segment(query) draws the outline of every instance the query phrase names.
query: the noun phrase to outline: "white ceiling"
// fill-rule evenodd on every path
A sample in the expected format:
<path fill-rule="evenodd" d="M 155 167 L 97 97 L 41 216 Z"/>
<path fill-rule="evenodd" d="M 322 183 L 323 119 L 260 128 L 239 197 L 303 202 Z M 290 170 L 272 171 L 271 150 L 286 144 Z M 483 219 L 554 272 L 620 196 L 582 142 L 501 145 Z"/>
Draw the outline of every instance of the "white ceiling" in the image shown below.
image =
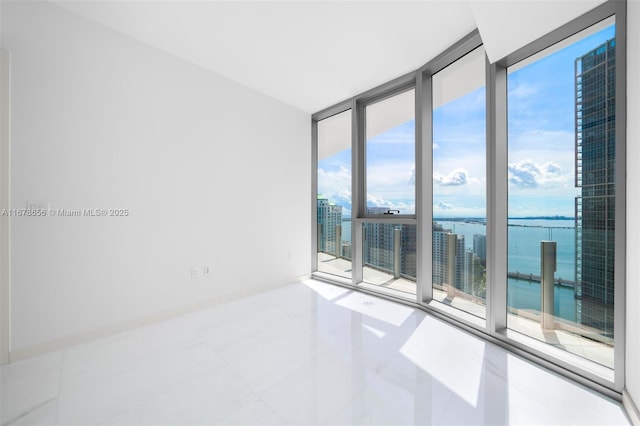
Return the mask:
<path fill-rule="evenodd" d="M 496 60 L 548 31 L 599 4 L 603 0 L 567 0 L 544 2 L 534 0 L 502 1 L 453 1 L 449 0 L 403 1 L 196 1 L 190 0 L 148 1 L 88 0 L 83 1 L 53 0 L 57 4 L 73 12 L 273 97 L 309 113 L 317 111 L 418 68 L 477 27 L 482 35 L 489 58 Z M 504 28 L 519 30 L 517 37 Z"/>
<path fill-rule="evenodd" d="M 482 0 L 469 2 L 476 23 L 484 43 L 489 60 L 493 63 L 520 48 L 605 2 L 604 0 Z"/>

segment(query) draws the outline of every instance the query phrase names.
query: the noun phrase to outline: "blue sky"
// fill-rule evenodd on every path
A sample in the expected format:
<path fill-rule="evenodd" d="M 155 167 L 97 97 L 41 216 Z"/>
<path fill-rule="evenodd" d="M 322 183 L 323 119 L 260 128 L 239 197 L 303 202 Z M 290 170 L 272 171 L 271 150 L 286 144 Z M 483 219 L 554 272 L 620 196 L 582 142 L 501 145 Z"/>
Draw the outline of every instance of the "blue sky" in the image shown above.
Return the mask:
<path fill-rule="evenodd" d="M 510 74 L 508 78 L 509 102 L 508 108 L 509 122 L 509 216 L 516 217 L 535 215 L 555 215 L 574 216 L 574 200 L 579 191 L 575 186 L 575 136 L 574 63 L 575 59 L 615 36 L 615 27 L 612 25 L 544 58 Z"/>
<path fill-rule="evenodd" d="M 562 215 L 574 217 L 574 199 L 578 192 L 574 185 L 574 60 L 614 36 L 615 30 L 612 25 L 509 74 L 508 83 L 509 144 L 508 149 L 509 177 L 509 217 Z M 485 90 L 481 88 L 442 106 L 434 111 L 433 180 L 433 208 L 435 217 L 482 217 L 486 216 L 485 121 Z M 411 213 L 415 212 L 414 189 L 414 120 L 367 140 L 367 181 L 368 205 L 381 205 Z M 347 150 L 319 162 L 318 175 L 319 192 L 338 204 L 345 206 L 345 214 L 350 212 L 351 151 Z"/>

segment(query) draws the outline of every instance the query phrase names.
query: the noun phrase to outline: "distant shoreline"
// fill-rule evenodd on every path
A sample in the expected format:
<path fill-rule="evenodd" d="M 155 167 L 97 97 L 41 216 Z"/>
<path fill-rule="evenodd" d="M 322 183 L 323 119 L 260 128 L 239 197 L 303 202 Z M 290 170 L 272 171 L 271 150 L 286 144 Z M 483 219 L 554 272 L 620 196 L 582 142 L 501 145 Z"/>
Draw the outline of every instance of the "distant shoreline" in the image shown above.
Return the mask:
<path fill-rule="evenodd" d="M 575 217 L 559 216 L 529 216 L 525 217 L 508 217 L 507 220 L 575 220 Z M 458 217 L 434 217 L 433 220 L 436 221 L 450 221 L 467 222 L 471 221 L 478 222 L 486 222 L 486 217 L 464 217 L 466 218 Z"/>
<path fill-rule="evenodd" d="M 486 224 L 486 218 L 480 217 L 434 217 L 432 220 L 435 222 L 443 221 L 448 222 L 459 222 L 481 224 Z M 507 220 L 558 220 L 566 221 L 570 220 L 573 221 L 576 219 L 573 217 L 561 216 L 531 216 L 527 217 L 508 217 Z M 342 217 L 342 221 L 351 221 L 352 218 L 349 216 Z"/>

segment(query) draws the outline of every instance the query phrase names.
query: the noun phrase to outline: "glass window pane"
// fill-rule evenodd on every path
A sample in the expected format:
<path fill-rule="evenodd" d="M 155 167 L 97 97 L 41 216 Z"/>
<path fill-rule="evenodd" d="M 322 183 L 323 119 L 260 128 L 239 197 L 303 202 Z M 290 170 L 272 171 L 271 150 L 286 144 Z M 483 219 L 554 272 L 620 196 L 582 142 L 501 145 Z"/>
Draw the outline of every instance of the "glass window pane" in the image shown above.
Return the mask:
<path fill-rule="evenodd" d="M 332 274 L 351 279 L 351 122 L 351 111 L 349 110 L 318 122 L 318 168 L 317 172 L 318 180 L 317 219 L 318 227 L 317 231 L 318 271 Z"/>
<path fill-rule="evenodd" d="M 482 318 L 486 316 L 486 125 L 485 52 L 483 47 L 479 47 L 436 74 L 432 77 L 433 97 L 433 215 L 434 221 L 432 229 L 433 264 L 433 299 L 437 300 Z"/>
<path fill-rule="evenodd" d="M 388 223 L 364 223 L 363 228 L 363 282 L 372 284 L 415 296 L 416 292 L 416 225 L 400 225 Z"/>
<path fill-rule="evenodd" d="M 613 364 L 614 259 L 615 145 L 615 26 L 612 19 L 595 26 L 508 69 L 508 169 L 509 173 L 508 216 L 508 327 L 512 329 L 612 368 Z"/>
<path fill-rule="evenodd" d="M 415 91 L 412 89 L 367 106 L 366 111 L 366 198 L 367 214 L 415 214 Z"/>

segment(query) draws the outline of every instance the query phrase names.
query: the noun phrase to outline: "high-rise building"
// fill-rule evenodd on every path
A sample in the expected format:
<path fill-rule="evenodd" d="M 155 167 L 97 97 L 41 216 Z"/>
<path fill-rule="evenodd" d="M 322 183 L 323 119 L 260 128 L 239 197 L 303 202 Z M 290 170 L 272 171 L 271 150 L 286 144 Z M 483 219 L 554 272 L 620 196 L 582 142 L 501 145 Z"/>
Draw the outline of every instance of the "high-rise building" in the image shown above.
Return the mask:
<path fill-rule="evenodd" d="M 381 269 L 387 271 L 394 271 L 394 225 L 386 223 L 367 223 L 364 228 L 364 264 L 368 266 Z"/>
<path fill-rule="evenodd" d="M 336 252 L 336 227 L 342 223 L 342 207 L 330 202 L 326 199 L 318 197 L 317 202 L 317 218 L 319 230 L 318 235 L 318 250 L 326 253 L 335 254 Z"/>
<path fill-rule="evenodd" d="M 401 273 L 407 276 L 415 278 L 417 276 L 416 269 L 416 256 L 417 234 L 417 227 L 414 225 L 402 225 L 401 230 Z"/>
<path fill-rule="evenodd" d="M 466 250 L 464 254 L 464 291 L 468 294 L 475 296 L 482 297 L 486 295 L 483 287 L 482 289 L 484 268 L 482 265 L 480 257 L 472 250 Z"/>
<path fill-rule="evenodd" d="M 576 282 L 575 291 L 578 302 L 577 319 L 582 324 L 596 329 L 608 336 L 613 336 L 615 216 L 615 125 L 616 121 L 615 102 L 615 39 L 611 39 L 575 60 L 576 90 L 576 186 L 581 188 L 581 193 L 576 199 Z"/>
<path fill-rule="evenodd" d="M 486 235 L 478 234 L 473 234 L 473 252 L 478 256 L 481 263 L 486 265 Z"/>
<path fill-rule="evenodd" d="M 445 229 L 439 224 L 434 221 L 432 229 L 432 244 L 433 249 L 432 272 L 433 285 L 442 287 L 445 284 L 449 283 L 448 270 L 448 256 L 447 258 L 448 243 L 447 236 L 452 233 L 450 229 Z M 454 286 L 458 289 L 466 291 L 465 282 L 465 241 L 463 235 L 458 235 L 456 241 L 456 263 L 455 267 L 456 275 Z"/>
<path fill-rule="evenodd" d="M 441 225 L 433 221 L 432 228 L 432 249 L 433 253 L 432 258 L 432 281 L 434 286 L 443 286 L 447 281 L 447 235 L 452 231 L 447 229 L 446 229 Z"/>
<path fill-rule="evenodd" d="M 470 290 L 466 288 L 465 283 L 465 240 L 464 235 L 457 235 L 456 244 L 456 268 L 455 287 L 469 294 Z"/>
<path fill-rule="evenodd" d="M 399 225 L 384 223 L 368 223 L 365 225 L 364 246 L 364 264 L 368 266 L 381 269 L 388 272 L 394 271 L 395 253 L 395 246 L 394 242 L 395 234 L 395 230 L 400 230 L 400 273 L 410 278 L 416 278 L 416 225 Z"/>
<path fill-rule="evenodd" d="M 400 271 L 402 275 L 415 279 L 416 275 L 416 225 L 400 225 L 385 223 L 367 223 L 364 227 L 364 248 L 363 259 L 365 265 L 383 270 L 389 272 L 394 271 L 394 230 L 400 229 Z M 390 207 L 367 207 L 367 214 L 383 214 L 389 211 Z"/>

